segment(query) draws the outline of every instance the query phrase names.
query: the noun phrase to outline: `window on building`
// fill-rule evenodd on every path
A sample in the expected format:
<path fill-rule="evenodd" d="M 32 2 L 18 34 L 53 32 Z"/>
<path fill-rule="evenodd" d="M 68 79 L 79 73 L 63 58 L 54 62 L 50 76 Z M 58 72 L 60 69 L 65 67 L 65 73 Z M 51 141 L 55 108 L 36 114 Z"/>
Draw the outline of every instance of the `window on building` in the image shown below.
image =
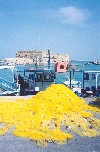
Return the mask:
<path fill-rule="evenodd" d="M 64 69 L 64 65 L 60 65 L 60 69 Z"/>

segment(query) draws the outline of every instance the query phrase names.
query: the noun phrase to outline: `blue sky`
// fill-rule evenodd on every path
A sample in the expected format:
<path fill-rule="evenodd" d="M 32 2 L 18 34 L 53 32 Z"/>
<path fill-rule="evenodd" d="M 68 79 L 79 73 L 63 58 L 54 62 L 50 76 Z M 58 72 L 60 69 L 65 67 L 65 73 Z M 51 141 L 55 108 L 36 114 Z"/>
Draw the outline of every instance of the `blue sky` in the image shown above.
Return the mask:
<path fill-rule="evenodd" d="M 0 51 L 1 53 L 0 58 L 15 57 L 17 51 L 24 50 L 42 50 L 49 49 L 57 54 L 58 53 L 65 53 L 70 55 L 70 59 L 87 60 L 100 60 L 100 0 L 0 0 Z"/>

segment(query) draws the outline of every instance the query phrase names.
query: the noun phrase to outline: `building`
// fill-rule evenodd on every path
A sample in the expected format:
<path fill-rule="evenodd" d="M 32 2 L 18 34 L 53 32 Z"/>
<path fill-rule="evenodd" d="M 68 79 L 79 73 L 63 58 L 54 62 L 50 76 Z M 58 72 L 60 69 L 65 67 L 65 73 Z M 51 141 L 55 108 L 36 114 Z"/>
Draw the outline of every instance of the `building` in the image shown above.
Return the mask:
<path fill-rule="evenodd" d="M 32 64 L 36 63 L 36 59 L 38 59 L 39 63 L 42 64 L 46 64 L 48 61 L 48 50 L 44 50 L 40 51 L 35 50 L 33 51 L 18 51 L 16 54 L 16 58 L 7 58 L 4 60 L 8 63 L 17 64 Z M 67 62 L 68 64 L 69 60 L 69 55 L 65 54 L 54 54 L 54 53 L 50 51 L 50 61 L 51 63 L 55 63 L 59 61 L 63 62 Z"/>

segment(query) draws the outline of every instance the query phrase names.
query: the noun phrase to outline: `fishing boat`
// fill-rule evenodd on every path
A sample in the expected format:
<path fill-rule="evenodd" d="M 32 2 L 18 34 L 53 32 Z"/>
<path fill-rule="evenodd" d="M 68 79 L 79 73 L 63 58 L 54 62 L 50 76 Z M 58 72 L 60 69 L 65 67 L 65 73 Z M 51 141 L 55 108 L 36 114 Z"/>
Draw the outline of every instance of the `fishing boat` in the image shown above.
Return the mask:
<path fill-rule="evenodd" d="M 33 95 L 45 89 L 50 85 L 55 82 L 55 76 L 56 78 L 55 71 L 56 70 L 52 70 L 50 66 L 50 52 L 48 49 L 48 53 L 46 58 L 48 58 L 48 67 L 46 68 L 38 68 L 39 63 L 39 59 L 37 55 L 36 58 L 36 63 L 34 68 L 25 66 L 23 71 L 15 69 L 15 66 L 9 65 L 5 65 L 4 62 L 1 62 L 0 70 L 1 69 L 11 69 L 13 74 L 13 80 L 11 81 L 9 81 L 1 77 L 0 78 L 0 86 L 1 90 L 0 92 L 0 96 L 7 95 Z"/>

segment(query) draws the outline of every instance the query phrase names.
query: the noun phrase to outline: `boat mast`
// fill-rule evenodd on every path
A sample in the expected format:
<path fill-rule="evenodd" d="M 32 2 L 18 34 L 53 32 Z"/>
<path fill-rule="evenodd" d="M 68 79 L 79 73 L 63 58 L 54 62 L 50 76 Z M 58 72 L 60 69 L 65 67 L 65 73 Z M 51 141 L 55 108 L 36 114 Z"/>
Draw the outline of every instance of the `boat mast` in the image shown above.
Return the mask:
<path fill-rule="evenodd" d="M 50 69 L 50 50 L 48 48 L 48 69 Z"/>
<path fill-rule="evenodd" d="M 35 55 L 34 59 L 35 57 L 35 69 L 37 69 L 39 64 L 39 56 L 37 55 Z"/>

